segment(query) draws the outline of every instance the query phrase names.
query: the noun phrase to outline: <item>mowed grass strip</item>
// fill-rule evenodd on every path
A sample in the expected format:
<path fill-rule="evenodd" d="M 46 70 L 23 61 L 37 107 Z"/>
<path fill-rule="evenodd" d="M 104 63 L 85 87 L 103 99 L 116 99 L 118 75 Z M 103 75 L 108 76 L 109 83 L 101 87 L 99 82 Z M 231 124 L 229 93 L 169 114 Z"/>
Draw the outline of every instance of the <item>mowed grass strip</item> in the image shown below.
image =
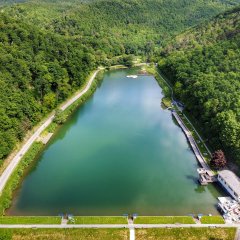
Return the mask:
<path fill-rule="evenodd" d="M 126 217 L 110 216 L 76 216 L 77 217 L 73 217 L 74 221 L 75 222 L 68 221 L 68 224 L 73 224 L 71 223 L 78 224 L 128 224 L 127 219 Z"/>
<path fill-rule="evenodd" d="M 60 224 L 61 222 L 61 217 L 43 216 L 6 216 L 1 216 L 0 219 L 0 224 Z"/>
<path fill-rule="evenodd" d="M 195 223 L 192 217 L 188 216 L 158 216 L 150 217 L 145 216 L 147 217 L 137 217 L 134 221 L 135 224 L 174 224 L 178 223 L 185 224 L 195 224 Z"/>
<path fill-rule="evenodd" d="M 114 240 L 129 240 L 129 229 L 0 229 L 0 239 L 9 240 Z"/>
<path fill-rule="evenodd" d="M 223 218 L 220 216 L 202 216 L 200 220 L 202 224 L 223 224 L 225 223 Z"/>
<path fill-rule="evenodd" d="M 236 232 L 236 228 L 203 228 L 174 228 L 170 229 L 164 228 L 157 228 L 153 229 L 136 229 L 135 233 L 136 235 L 136 239 L 139 240 L 172 240 L 233 240 Z"/>

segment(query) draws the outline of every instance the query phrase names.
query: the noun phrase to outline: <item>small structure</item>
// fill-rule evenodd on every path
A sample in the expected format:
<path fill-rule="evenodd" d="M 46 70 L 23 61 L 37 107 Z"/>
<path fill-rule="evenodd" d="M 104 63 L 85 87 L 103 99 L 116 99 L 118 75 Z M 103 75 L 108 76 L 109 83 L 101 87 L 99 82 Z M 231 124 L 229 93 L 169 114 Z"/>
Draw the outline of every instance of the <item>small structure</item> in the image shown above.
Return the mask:
<path fill-rule="evenodd" d="M 201 185 L 208 185 L 208 183 L 216 182 L 217 181 L 216 177 L 212 171 L 204 168 L 199 168 L 197 169 L 199 176 L 199 181 Z"/>
<path fill-rule="evenodd" d="M 219 182 L 222 186 L 236 201 L 240 203 L 240 181 L 239 179 L 232 171 L 228 170 L 221 170 L 223 171 L 219 171 L 218 176 L 217 178 Z"/>
<path fill-rule="evenodd" d="M 53 133 L 48 133 L 48 134 L 44 136 L 40 136 L 38 139 L 38 141 L 43 143 L 45 146 L 47 144 L 51 137 L 52 137 Z"/>
<path fill-rule="evenodd" d="M 134 78 L 134 79 L 138 77 L 137 75 L 128 75 L 127 78 Z"/>

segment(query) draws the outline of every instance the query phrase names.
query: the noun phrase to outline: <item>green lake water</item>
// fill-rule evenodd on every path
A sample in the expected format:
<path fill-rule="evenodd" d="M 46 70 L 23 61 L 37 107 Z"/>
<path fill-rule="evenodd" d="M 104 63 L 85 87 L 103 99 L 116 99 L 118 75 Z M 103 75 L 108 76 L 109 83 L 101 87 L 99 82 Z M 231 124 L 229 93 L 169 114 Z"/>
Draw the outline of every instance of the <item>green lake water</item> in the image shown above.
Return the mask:
<path fill-rule="evenodd" d="M 198 185 L 197 178 L 197 170 L 198 164 L 189 146 L 185 136 L 173 119 L 170 111 L 161 109 L 162 92 L 153 76 L 140 76 L 136 79 L 126 77 L 126 75 L 136 73 L 138 69 L 130 69 L 126 70 L 116 70 L 105 73 L 103 80 L 94 94 L 84 105 L 80 107 L 58 131 L 54 136 L 26 176 L 16 192 L 13 204 L 8 214 L 23 215 L 56 215 L 60 213 L 70 213 L 76 215 L 121 215 L 127 213 L 136 213 L 140 215 L 186 215 L 192 213 L 217 214 L 216 206 L 217 198 L 221 193 L 217 186 L 211 185 L 204 187 Z"/>

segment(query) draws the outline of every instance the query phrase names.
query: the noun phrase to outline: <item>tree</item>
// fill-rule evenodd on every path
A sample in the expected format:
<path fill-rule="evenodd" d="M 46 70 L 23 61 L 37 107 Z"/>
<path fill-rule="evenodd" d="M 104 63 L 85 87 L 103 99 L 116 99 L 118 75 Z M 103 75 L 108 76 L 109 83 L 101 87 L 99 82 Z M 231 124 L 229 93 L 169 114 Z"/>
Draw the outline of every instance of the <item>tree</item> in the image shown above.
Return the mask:
<path fill-rule="evenodd" d="M 55 116 L 53 121 L 58 124 L 62 124 L 66 121 L 67 117 L 66 115 L 62 110 L 58 109 L 59 110 L 56 110 Z"/>
<path fill-rule="evenodd" d="M 227 163 L 224 153 L 222 150 L 219 150 L 215 151 L 212 155 L 211 161 L 211 165 L 216 169 L 221 169 L 225 167 Z"/>

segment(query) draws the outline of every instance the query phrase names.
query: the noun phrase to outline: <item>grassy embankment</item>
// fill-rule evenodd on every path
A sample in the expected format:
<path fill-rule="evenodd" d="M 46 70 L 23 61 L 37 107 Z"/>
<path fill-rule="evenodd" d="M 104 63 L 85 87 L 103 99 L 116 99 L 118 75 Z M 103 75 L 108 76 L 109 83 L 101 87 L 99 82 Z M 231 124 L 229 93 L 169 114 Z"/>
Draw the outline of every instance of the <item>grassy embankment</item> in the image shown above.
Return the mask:
<path fill-rule="evenodd" d="M 39 142 L 34 142 L 27 152 L 22 158 L 20 162 L 13 172 L 6 184 L 6 185 L 0 196 L 0 215 L 4 215 L 5 214 L 5 210 L 11 206 L 11 203 L 14 190 L 16 189 L 24 173 L 24 171 L 33 161 L 41 151 L 44 147 L 43 143 Z M 86 99 L 90 97 L 93 93 L 97 87 L 98 82 L 101 78 L 101 74 L 100 77 L 98 74 L 94 80 L 91 87 L 84 95 L 71 105 L 64 111 L 60 114 L 64 114 L 66 118 L 72 114 L 77 107 L 86 101 Z M 53 122 L 48 127 L 42 134 L 44 135 L 48 132 L 54 132 L 59 126 L 57 123 Z M 82 89 L 85 87 L 83 85 Z"/>
<path fill-rule="evenodd" d="M 188 216 L 152 216 L 140 217 L 142 216 L 138 217 L 134 220 L 134 224 L 178 224 L 176 223 L 183 224 L 195 224 L 195 223 L 192 217 Z"/>
<path fill-rule="evenodd" d="M 75 216 L 77 217 L 73 217 L 74 221 L 69 220 L 68 224 L 128 224 L 127 218 L 126 217 L 104 216 Z"/>
<path fill-rule="evenodd" d="M 186 126 L 192 134 L 195 140 L 198 147 L 205 159 L 209 164 L 211 157 L 211 156 L 204 144 L 198 135 L 199 134 L 201 137 L 201 133 L 200 135 L 199 132 L 201 132 L 199 127 L 196 122 L 188 115 L 190 114 L 185 112 L 181 113 L 175 106 L 174 108 L 177 112 Z M 154 75 L 160 86 L 163 90 L 164 95 L 165 95 L 162 100 L 162 102 L 165 106 L 166 107 L 171 107 L 172 95 L 172 93 L 173 95 L 171 82 L 167 79 L 163 75 L 159 73 L 155 66 L 151 66 L 146 68 L 149 73 Z M 186 119 L 188 118 L 191 122 L 190 122 Z M 198 134 L 197 135 L 196 130 L 198 133 Z"/>
<path fill-rule="evenodd" d="M 23 240 L 38 240 L 42 239 L 47 240 L 60 240 L 64 239 L 69 240 L 121 240 L 129 240 L 129 229 L 0 229 L 0 240 L 10 240 L 14 239 Z"/>
<path fill-rule="evenodd" d="M 0 219 L 0 224 L 60 224 L 61 222 L 61 217 L 41 216 L 36 217 L 28 216 L 1 216 Z"/>
<path fill-rule="evenodd" d="M 169 229 L 165 228 L 156 228 L 154 229 L 136 229 L 136 239 L 139 240 L 145 240 L 149 239 L 154 240 L 204 240 L 233 240 L 236 232 L 236 228 L 210 228 L 212 229 L 206 228 L 173 228 Z"/>
<path fill-rule="evenodd" d="M 223 224 L 225 223 L 223 218 L 220 216 L 205 216 L 201 217 L 201 220 L 200 220 L 202 224 Z"/>
<path fill-rule="evenodd" d="M 0 215 L 4 215 L 5 210 L 10 207 L 12 198 L 13 192 L 17 187 L 24 173 L 24 171 L 30 164 L 35 158 L 38 154 L 43 148 L 43 143 L 38 142 L 34 142 L 28 151 L 22 158 L 22 159 L 15 169 L 7 182 L 5 187 L 2 192 L 0 196 Z"/>

